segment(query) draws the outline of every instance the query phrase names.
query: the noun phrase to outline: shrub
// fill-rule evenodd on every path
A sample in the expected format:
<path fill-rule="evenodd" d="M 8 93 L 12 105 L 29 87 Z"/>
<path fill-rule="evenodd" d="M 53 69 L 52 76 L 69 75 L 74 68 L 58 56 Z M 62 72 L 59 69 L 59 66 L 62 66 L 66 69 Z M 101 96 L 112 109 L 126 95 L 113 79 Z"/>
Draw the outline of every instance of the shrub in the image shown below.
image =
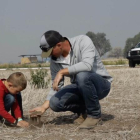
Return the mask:
<path fill-rule="evenodd" d="M 32 70 L 30 71 L 31 77 L 30 83 L 32 87 L 33 86 L 35 88 L 39 88 L 37 89 L 42 88 L 47 88 L 48 86 L 48 84 L 50 80 L 51 79 L 47 78 L 48 75 L 47 70 L 41 69 L 39 69 L 35 71 Z"/>

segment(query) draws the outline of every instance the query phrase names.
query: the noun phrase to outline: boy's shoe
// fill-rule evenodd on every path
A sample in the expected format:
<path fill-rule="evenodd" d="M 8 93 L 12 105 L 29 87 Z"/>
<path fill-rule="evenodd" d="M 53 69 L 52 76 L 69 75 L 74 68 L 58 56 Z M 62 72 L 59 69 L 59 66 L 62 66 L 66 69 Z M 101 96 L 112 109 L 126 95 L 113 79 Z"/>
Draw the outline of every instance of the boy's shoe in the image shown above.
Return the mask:
<path fill-rule="evenodd" d="M 0 122 L 3 118 L 2 115 L 1 117 L 0 115 Z"/>
<path fill-rule="evenodd" d="M 84 122 L 87 117 L 87 114 L 85 113 L 83 113 L 79 115 L 78 114 L 78 118 L 74 120 L 74 124 L 80 124 Z"/>
<path fill-rule="evenodd" d="M 3 117 L 0 116 L 0 123 L 3 123 Z"/>
<path fill-rule="evenodd" d="M 8 126 L 11 126 L 11 123 L 9 121 L 5 120 L 4 124 Z"/>
<path fill-rule="evenodd" d="M 83 123 L 77 128 L 82 129 L 90 129 L 95 127 L 95 125 L 97 125 L 101 120 L 101 118 L 96 119 L 91 117 L 87 117 Z"/>

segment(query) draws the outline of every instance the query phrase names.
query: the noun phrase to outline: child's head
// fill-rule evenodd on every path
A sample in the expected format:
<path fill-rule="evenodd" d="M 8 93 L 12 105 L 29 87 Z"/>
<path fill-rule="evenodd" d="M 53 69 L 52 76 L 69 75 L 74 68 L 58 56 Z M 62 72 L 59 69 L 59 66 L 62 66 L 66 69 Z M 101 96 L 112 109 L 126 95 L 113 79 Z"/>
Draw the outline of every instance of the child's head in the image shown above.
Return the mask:
<path fill-rule="evenodd" d="M 12 74 L 11 74 L 6 81 L 7 81 L 7 87 L 10 93 L 12 94 L 16 94 L 25 89 L 27 85 L 27 81 L 24 75 L 22 75 L 24 74 L 20 72 L 16 72 Z"/>

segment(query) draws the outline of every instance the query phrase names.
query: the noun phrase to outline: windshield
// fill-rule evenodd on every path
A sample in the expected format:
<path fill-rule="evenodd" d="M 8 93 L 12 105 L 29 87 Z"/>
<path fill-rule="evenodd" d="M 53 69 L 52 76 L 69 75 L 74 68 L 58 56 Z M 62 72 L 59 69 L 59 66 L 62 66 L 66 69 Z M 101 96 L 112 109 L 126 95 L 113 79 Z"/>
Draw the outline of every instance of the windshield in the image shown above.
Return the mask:
<path fill-rule="evenodd" d="M 140 48 L 140 43 L 139 43 L 134 47 L 136 48 Z"/>

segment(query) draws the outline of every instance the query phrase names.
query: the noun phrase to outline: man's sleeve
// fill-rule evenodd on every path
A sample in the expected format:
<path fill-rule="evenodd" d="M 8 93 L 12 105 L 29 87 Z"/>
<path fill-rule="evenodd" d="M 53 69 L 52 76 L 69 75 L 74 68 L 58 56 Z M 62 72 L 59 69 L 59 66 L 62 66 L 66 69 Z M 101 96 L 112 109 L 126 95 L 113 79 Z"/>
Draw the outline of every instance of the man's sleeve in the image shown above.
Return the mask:
<path fill-rule="evenodd" d="M 53 86 L 53 82 L 56 76 L 60 69 L 61 70 L 62 69 L 60 65 L 56 63 L 55 63 L 51 60 L 50 66 L 51 76 L 52 84 Z M 48 94 L 46 100 L 50 100 L 50 98 L 58 91 L 54 91 L 52 87 L 51 88 L 51 89 Z M 58 88 L 61 89 L 63 87 L 64 83 L 64 76 L 63 78 L 59 83 Z"/>
<path fill-rule="evenodd" d="M 84 35 L 81 39 L 80 43 L 79 41 L 79 46 L 80 50 L 79 50 L 81 54 L 81 62 L 78 63 L 73 65 L 68 68 L 70 75 L 79 73 L 80 72 L 87 71 L 91 71 L 91 69 L 92 69 L 95 57 L 95 47 L 92 41 L 88 36 Z"/>

